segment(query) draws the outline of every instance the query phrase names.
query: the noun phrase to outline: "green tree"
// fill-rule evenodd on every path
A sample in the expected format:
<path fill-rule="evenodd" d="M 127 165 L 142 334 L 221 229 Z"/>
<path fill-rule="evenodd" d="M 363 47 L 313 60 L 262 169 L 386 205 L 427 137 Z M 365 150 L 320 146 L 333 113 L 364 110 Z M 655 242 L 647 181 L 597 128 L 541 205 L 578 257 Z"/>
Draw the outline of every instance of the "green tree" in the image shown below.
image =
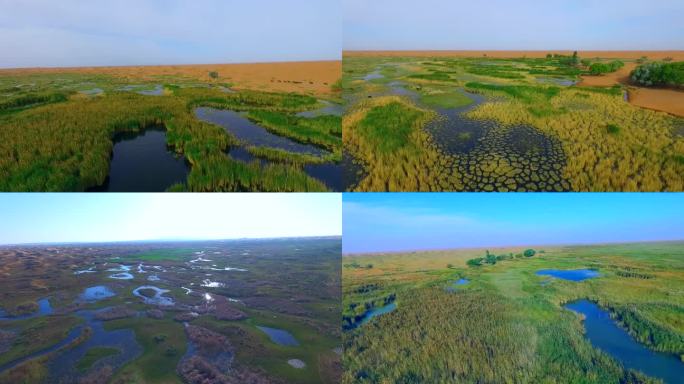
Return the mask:
<path fill-rule="evenodd" d="M 534 256 L 536 252 L 535 251 L 534 249 L 526 249 L 523 253 L 524 256 L 526 257 L 530 257 Z"/>

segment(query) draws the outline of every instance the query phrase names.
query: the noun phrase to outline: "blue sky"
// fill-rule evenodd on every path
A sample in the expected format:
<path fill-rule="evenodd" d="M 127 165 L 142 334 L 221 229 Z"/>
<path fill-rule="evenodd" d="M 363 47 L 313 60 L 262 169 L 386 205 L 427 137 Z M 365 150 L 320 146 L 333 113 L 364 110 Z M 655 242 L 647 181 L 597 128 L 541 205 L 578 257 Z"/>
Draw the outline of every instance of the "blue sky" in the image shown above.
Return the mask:
<path fill-rule="evenodd" d="M 340 0 L 72 0 L 0 0 L 0 67 L 131 65 L 217 63 L 310 60 L 339 60 L 342 42 Z"/>
<path fill-rule="evenodd" d="M 49 242 L 82 242 L 186 239 L 190 240 L 211 239 L 249 238 L 341 235 L 341 195 L 330 193 L 307 193 L 277 194 L 273 193 L 181 194 L 154 194 L 134 193 L 130 194 L 30 193 L 21 194 L 3 193 L 0 197 L 0 244 L 11 244 Z"/>
<path fill-rule="evenodd" d="M 557 194 L 523 193 L 348 193 L 343 196 L 343 249 L 345 253 L 501 246 L 617 242 L 668 240 L 684 240 L 684 193 L 573 193 Z"/>
<path fill-rule="evenodd" d="M 661 0 L 653 1 L 631 0 L 501 0 L 467 1 L 439 0 L 343 0 L 344 49 L 357 50 L 379 49 L 402 50 L 410 49 L 469 50 L 626 50 L 630 49 L 639 50 L 684 49 L 684 0 Z"/>

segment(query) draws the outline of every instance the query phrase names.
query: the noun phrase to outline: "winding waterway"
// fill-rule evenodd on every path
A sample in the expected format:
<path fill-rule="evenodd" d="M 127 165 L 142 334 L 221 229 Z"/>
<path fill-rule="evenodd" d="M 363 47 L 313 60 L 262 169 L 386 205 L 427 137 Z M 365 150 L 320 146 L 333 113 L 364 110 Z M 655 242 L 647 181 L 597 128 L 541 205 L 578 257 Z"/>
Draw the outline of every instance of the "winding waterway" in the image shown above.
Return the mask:
<path fill-rule="evenodd" d="M 566 308 L 585 316 L 583 323 L 586 330 L 586 336 L 593 346 L 605 352 L 623 364 L 625 367 L 640 371 L 650 376 L 662 379 L 665 383 L 674 384 L 682 383 L 684 376 L 684 363 L 674 355 L 652 351 L 634 339 L 628 332 L 617 325 L 608 312 L 602 309 L 596 304 L 587 300 L 580 300 L 565 305 Z"/>

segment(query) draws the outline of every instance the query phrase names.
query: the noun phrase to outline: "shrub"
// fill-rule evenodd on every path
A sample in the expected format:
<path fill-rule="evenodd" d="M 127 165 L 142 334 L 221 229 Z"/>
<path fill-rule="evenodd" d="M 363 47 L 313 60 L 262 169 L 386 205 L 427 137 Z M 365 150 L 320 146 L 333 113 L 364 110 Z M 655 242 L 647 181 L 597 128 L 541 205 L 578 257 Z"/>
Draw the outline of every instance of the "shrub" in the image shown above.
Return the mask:
<path fill-rule="evenodd" d="M 465 263 L 470 266 L 481 266 L 484 259 L 485 258 L 479 257 L 478 258 L 470 259 Z"/>
<path fill-rule="evenodd" d="M 218 79 L 219 76 L 218 72 L 214 71 L 210 71 L 212 72 L 209 72 L 209 77 L 213 79 Z"/>
<path fill-rule="evenodd" d="M 530 257 L 534 256 L 536 252 L 535 251 L 534 249 L 526 249 L 523 253 L 524 256 L 526 257 Z"/>
<path fill-rule="evenodd" d="M 609 63 L 593 63 L 589 66 L 589 70 L 590 74 L 595 75 L 602 75 L 602 74 L 615 72 L 624 66 L 623 62 L 619 60 L 616 60 Z"/>
<path fill-rule="evenodd" d="M 631 80 L 638 85 L 649 86 L 680 86 L 684 85 L 684 62 L 676 62 L 672 63 L 660 62 L 652 62 L 638 66 L 631 74 Z"/>

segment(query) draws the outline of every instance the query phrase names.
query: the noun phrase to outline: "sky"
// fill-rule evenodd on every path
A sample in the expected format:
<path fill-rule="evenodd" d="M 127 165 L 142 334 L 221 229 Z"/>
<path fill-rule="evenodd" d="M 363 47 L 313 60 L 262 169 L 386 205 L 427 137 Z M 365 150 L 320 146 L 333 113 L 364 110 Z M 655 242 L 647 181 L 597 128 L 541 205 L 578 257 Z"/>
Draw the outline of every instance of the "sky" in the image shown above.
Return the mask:
<path fill-rule="evenodd" d="M 97 66 L 173 64 L 192 64 L 317 60 L 340 60 L 341 40 L 341 0 L 63 0 L 0 0 L 0 68 L 30 67 Z"/>
<path fill-rule="evenodd" d="M 681 222 L 684 215 L 684 193 L 424 193 L 346 193 L 343 198 L 343 253 L 355 253 L 460 248 L 584 244 L 670 240 L 684 240 L 684 227 Z"/>
<path fill-rule="evenodd" d="M 330 193 L 281 193 L 163 194 L 132 193 L 128 194 L 32 193 L 0 193 L 0 244 L 96 242 L 150 240 L 193 240 L 216 239 L 291 237 L 326 236 L 341 236 L 341 195 Z"/>
<path fill-rule="evenodd" d="M 684 0 L 659 0 L 655 1 L 629 0 L 491 0 L 479 1 L 427 0 L 343 0 L 344 50 L 548 50 L 679 50 L 684 49 Z"/>

